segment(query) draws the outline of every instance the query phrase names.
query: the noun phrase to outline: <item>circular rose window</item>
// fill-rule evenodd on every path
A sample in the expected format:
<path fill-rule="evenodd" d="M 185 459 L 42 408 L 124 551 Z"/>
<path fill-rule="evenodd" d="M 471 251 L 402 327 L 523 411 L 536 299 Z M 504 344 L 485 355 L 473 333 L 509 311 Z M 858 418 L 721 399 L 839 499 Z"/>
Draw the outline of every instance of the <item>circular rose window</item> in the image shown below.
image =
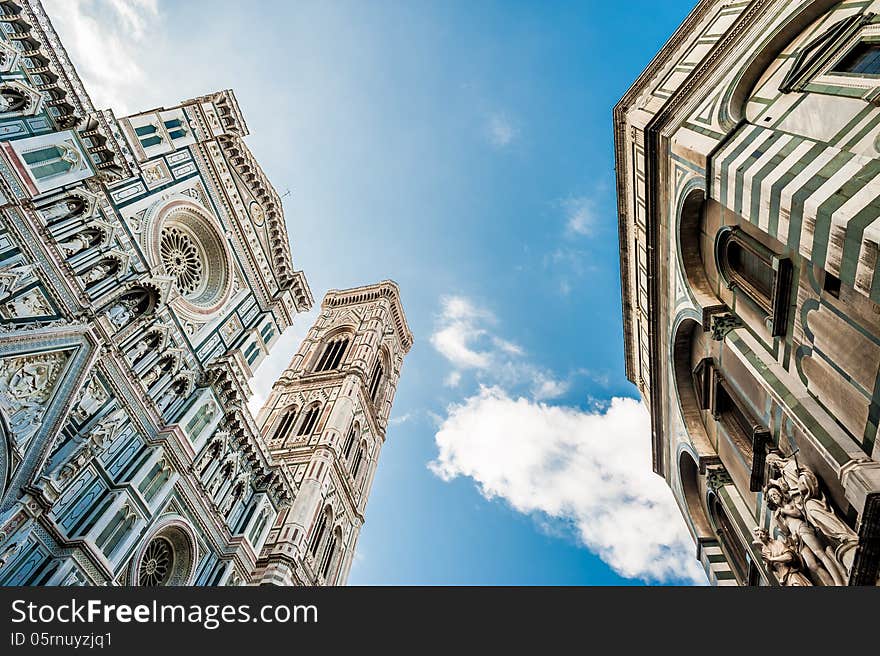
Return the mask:
<path fill-rule="evenodd" d="M 229 259 L 223 239 L 204 212 L 188 204 L 177 202 L 161 213 L 154 239 L 155 254 L 166 274 L 171 278 L 184 303 L 190 310 L 201 313 L 213 312 L 225 301 L 230 289 Z"/>
<path fill-rule="evenodd" d="M 190 530 L 179 522 L 174 522 L 153 535 L 143 548 L 140 557 L 135 561 L 132 573 L 138 585 L 145 586 L 176 586 L 189 584 L 195 561 L 195 543 Z"/>
<path fill-rule="evenodd" d="M 182 228 L 172 226 L 162 230 L 160 246 L 160 251 L 163 264 L 167 272 L 174 277 L 179 291 L 186 296 L 196 294 L 204 279 L 203 270 L 204 255 L 200 252 L 193 239 Z"/>
<path fill-rule="evenodd" d="M 168 581 L 173 570 L 174 558 L 174 552 L 172 544 L 166 539 L 162 537 L 157 537 L 150 542 L 143 556 L 139 570 L 139 585 L 144 586 L 158 586 L 167 585 Z"/>

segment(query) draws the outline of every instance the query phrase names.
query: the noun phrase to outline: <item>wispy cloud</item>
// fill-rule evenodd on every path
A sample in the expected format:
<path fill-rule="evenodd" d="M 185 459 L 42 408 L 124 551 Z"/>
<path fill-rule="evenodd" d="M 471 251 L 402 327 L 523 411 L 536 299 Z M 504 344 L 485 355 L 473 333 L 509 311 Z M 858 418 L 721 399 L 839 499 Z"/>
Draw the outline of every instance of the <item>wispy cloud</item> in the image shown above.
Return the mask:
<path fill-rule="evenodd" d="M 567 231 L 572 234 L 587 236 L 592 236 L 594 232 L 597 221 L 595 202 L 592 198 L 583 196 L 566 199 L 561 203 L 565 213 L 566 225 Z"/>
<path fill-rule="evenodd" d="M 118 113 L 129 113 L 140 107 L 148 95 L 144 90 L 154 88 L 157 82 L 148 78 L 139 62 L 149 58 L 163 30 L 164 17 L 159 8 L 158 0 L 42 0 L 46 10 L 59 33 L 89 92 L 97 106 L 114 108 Z"/>
<path fill-rule="evenodd" d="M 400 416 L 394 416 L 389 419 L 388 424 L 391 426 L 396 426 L 401 425 L 410 421 L 416 417 L 416 415 L 414 412 L 410 412 Z"/>
<path fill-rule="evenodd" d="M 523 398 L 514 398 L 499 387 L 483 387 L 477 394 L 450 408 L 434 437 L 440 454 L 428 467 L 444 481 L 461 476 L 473 479 L 486 499 L 502 498 L 519 512 L 536 515 L 536 519 L 566 524 L 573 529 L 577 539 L 623 576 L 651 581 L 681 581 L 705 584 L 705 576 L 693 556 L 693 544 L 670 491 L 663 480 L 650 471 L 649 415 L 641 403 L 631 399 L 614 398 L 607 407 L 587 412 L 575 408 L 555 407 Z"/>
<path fill-rule="evenodd" d="M 498 319 L 487 309 L 479 306 L 466 297 L 453 295 L 441 298 L 441 309 L 435 330 L 430 339 L 431 344 L 455 369 L 443 380 L 446 387 L 457 387 L 462 379 L 462 372 L 470 370 L 476 372 L 481 380 L 513 386 L 527 386 L 534 396 L 541 399 L 556 398 L 566 393 L 569 387 L 568 382 L 556 378 L 552 373 L 529 362 L 521 346 L 497 334 Z"/>
<path fill-rule="evenodd" d="M 489 116 L 486 127 L 489 140 L 496 148 L 504 148 L 511 144 L 519 135 L 519 130 L 510 118 L 504 114 L 500 114 L 496 113 Z"/>

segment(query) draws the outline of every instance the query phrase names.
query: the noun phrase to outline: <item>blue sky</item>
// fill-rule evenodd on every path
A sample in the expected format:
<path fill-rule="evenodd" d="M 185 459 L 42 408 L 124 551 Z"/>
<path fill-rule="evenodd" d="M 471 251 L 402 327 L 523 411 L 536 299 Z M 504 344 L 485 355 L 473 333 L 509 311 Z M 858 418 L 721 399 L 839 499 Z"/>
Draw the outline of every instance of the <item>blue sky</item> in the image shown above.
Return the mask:
<path fill-rule="evenodd" d="M 693 0 L 606 2 L 265 2 L 137 0 L 44 0 L 97 105 L 113 107 L 119 115 L 233 87 L 252 133 L 247 142 L 284 199 L 295 264 L 305 271 L 315 294 L 393 277 L 399 284 L 416 343 L 406 362 L 350 581 L 354 584 L 615 584 L 701 581 L 692 545 L 665 484 L 650 472 L 649 420 L 623 370 L 611 115 L 613 105 L 691 9 Z M 311 324 L 311 314 L 287 332 L 254 381 L 257 406 Z"/>

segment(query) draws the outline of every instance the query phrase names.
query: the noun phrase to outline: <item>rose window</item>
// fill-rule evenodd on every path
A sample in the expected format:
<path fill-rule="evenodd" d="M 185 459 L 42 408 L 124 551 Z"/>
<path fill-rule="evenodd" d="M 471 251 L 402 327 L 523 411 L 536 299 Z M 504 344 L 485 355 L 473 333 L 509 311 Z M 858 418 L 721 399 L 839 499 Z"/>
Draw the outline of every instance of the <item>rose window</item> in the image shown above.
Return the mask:
<path fill-rule="evenodd" d="M 191 312 L 208 313 L 215 312 L 227 298 L 231 289 L 230 259 L 223 237 L 205 214 L 193 208 L 177 206 L 160 218 L 153 234 L 152 251 L 154 260 L 172 280 L 179 295 L 176 300 L 180 306 Z"/>
<path fill-rule="evenodd" d="M 142 558 L 139 570 L 139 585 L 144 586 L 160 586 L 167 585 L 172 573 L 174 562 L 174 550 L 170 541 L 163 537 L 155 537 L 149 544 Z"/>
<path fill-rule="evenodd" d="M 160 253 L 163 265 L 168 274 L 173 277 L 180 292 L 185 296 L 191 296 L 199 290 L 203 279 L 203 268 L 202 257 L 198 247 L 191 237 L 179 227 L 173 226 L 162 229 L 160 248 Z"/>

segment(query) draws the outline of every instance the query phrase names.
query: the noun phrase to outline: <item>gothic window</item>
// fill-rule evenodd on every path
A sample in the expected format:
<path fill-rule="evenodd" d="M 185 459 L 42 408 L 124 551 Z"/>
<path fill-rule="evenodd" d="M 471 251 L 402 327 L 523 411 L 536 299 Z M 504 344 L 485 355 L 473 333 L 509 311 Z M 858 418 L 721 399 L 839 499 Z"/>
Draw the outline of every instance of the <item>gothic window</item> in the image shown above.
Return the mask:
<path fill-rule="evenodd" d="M 247 362 L 249 366 L 254 364 L 254 363 L 259 356 L 261 351 L 259 347 L 255 341 L 250 343 L 246 350 L 244 354 Z"/>
<path fill-rule="evenodd" d="M 335 337 L 326 343 L 322 354 L 315 368 L 315 372 L 320 372 L 334 370 L 338 368 L 346 352 L 350 339 L 348 335 Z"/>
<path fill-rule="evenodd" d="M 327 532 L 329 523 L 332 522 L 332 511 L 328 506 L 319 518 L 309 546 L 310 553 L 314 556 L 316 556 Z"/>
<path fill-rule="evenodd" d="M 319 416 L 321 408 L 320 404 L 315 403 L 308 407 L 304 414 L 297 433 L 297 436 L 311 435 Z"/>
<path fill-rule="evenodd" d="M 173 120 L 164 121 L 164 125 L 169 132 L 169 135 L 172 140 L 184 137 L 187 133 L 186 127 L 182 123 L 181 119 L 171 119 Z"/>
<path fill-rule="evenodd" d="M 253 527 L 249 534 L 249 539 L 252 545 L 256 545 L 268 520 L 269 514 L 268 510 L 264 509 L 261 513 L 257 521 L 255 522 Z"/>
<path fill-rule="evenodd" d="M 139 487 L 139 490 L 148 502 L 152 500 L 165 483 L 169 480 L 171 473 L 171 468 L 164 459 L 160 459 L 152 468 Z"/>
<path fill-rule="evenodd" d="M 366 443 L 362 442 L 355 455 L 351 468 L 352 477 L 357 481 L 360 471 L 366 452 Z"/>
<path fill-rule="evenodd" d="M 319 568 L 320 575 L 327 582 L 330 574 L 341 539 L 341 534 L 338 528 L 331 535 L 324 550 L 323 556 Z"/>
<path fill-rule="evenodd" d="M 189 435 L 194 438 L 200 435 L 203 430 L 211 421 L 214 415 L 214 406 L 213 402 L 209 402 L 202 405 L 192 417 L 189 421 L 186 428 Z"/>
<path fill-rule="evenodd" d="M 381 359 L 378 359 L 375 365 L 370 379 L 369 392 L 370 399 L 375 402 L 377 399 L 378 393 L 381 387 L 384 373 Z"/>
<path fill-rule="evenodd" d="M 119 510 L 97 538 L 96 542 L 102 549 L 107 558 L 111 558 L 122 540 L 131 529 L 135 523 L 136 516 L 126 504 Z"/>
<path fill-rule="evenodd" d="M 283 412 L 280 419 L 277 423 L 272 438 L 274 440 L 280 440 L 285 437 L 292 427 L 297 415 L 297 409 L 294 405 Z"/>
<path fill-rule="evenodd" d="M 781 258 L 738 228 L 724 229 L 719 233 L 718 244 L 719 268 L 729 287 L 735 291 L 741 291 L 766 317 L 773 336 L 782 336 L 785 332 L 789 301 L 792 272 L 791 260 L 785 258 Z"/>
<path fill-rule="evenodd" d="M 343 448 L 343 455 L 346 460 L 349 460 L 351 455 L 352 450 L 359 433 L 359 425 L 356 421 L 351 427 L 347 435 Z"/>

